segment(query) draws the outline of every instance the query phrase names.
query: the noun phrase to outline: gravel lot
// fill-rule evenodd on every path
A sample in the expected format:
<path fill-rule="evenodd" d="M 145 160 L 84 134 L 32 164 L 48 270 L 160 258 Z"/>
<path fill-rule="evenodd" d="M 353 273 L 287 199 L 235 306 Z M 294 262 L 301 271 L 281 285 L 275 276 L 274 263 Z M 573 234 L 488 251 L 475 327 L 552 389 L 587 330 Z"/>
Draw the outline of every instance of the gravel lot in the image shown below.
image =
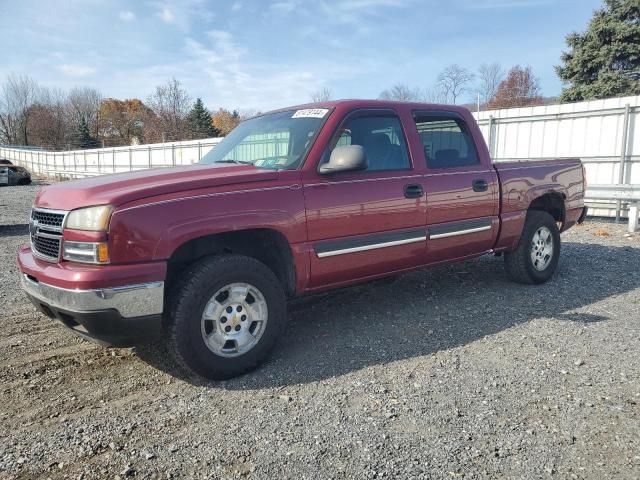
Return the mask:
<path fill-rule="evenodd" d="M 625 236 L 624 225 L 592 221 L 563 234 L 563 251 L 557 275 L 546 285 L 535 287 L 512 284 L 505 276 L 502 259 L 491 257 L 410 274 L 394 279 L 292 302 L 288 330 L 268 363 L 258 371 L 233 381 L 205 384 L 180 377 L 164 360 L 160 346 L 111 351 L 83 341 L 35 311 L 18 289 L 18 273 L 14 258 L 17 247 L 27 241 L 27 214 L 38 185 L 0 189 L 0 478 L 348 478 L 640 478 L 640 235 Z"/>

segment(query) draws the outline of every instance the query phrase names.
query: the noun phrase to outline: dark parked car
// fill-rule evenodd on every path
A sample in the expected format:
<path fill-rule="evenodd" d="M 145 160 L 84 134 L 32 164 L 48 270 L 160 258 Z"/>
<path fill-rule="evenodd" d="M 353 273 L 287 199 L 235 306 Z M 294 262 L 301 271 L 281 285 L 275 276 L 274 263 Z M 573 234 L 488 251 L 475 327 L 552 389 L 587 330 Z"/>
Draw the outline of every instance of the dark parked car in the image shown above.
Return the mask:
<path fill-rule="evenodd" d="M 23 167 L 10 164 L 4 164 L 0 163 L 0 185 L 27 185 L 31 183 L 31 175 L 29 171 Z M 6 162 L 10 162 L 7 159 Z"/>
<path fill-rule="evenodd" d="M 0 159 L 0 165 L 13 165 L 11 161 L 7 159 Z"/>

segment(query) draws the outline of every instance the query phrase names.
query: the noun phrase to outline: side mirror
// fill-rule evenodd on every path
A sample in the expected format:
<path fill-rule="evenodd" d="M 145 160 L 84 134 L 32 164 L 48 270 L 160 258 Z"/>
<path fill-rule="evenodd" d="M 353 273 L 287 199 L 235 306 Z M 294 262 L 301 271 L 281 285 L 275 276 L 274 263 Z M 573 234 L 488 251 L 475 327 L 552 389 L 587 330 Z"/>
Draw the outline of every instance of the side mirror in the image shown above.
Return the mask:
<path fill-rule="evenodd" d="M 319 171 L 320 174 L 328 174 L 340 172 L 362 170 L 368 169 L 368 164 L 363 147 L 359 145 L 351 145 L 337 147 L 332 151 L 329 162 L 321 165 Z"/>

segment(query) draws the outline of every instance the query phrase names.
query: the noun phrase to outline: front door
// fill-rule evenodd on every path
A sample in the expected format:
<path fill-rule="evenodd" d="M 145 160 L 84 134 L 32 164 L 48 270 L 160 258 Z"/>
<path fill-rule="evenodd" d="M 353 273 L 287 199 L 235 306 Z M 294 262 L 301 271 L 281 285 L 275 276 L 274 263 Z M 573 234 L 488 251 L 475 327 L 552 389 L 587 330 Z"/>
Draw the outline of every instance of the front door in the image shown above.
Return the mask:
<path fill-rule="evenodd" d="M 320 162 L 328 160 L 333 146 L 363 145 L 369 166 L 365 171 L 337 173 L 328 175 L 314 175 L 304 183 L 305 201 L 309 239 L 312 243 L 310 288 L 335 285 L 355 279 L 362 279 L 405 268 L 410 268 L 423 261 L 426 249 L 426 201 L 424 193 L 424 177 L 416 171 L 409 155 L 405 135 L 400 121 L 393 111 L 372 111 L 360 110 L 349 115 L 342 123 Z"/>

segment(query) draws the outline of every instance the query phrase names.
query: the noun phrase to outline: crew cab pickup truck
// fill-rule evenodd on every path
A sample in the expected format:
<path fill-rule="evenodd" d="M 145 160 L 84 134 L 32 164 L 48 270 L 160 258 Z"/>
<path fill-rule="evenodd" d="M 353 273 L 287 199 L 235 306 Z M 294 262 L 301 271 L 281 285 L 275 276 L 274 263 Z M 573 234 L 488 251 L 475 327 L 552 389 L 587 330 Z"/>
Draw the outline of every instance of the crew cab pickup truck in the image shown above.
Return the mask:
<path fill-rule="evenodd" d="M 468 110 L 452 106 L 382 101 L 348 100 L 297 106 L 267 113 L 243 122 L 196 165 L 102 176 L 48 186 L 38 191 L 30 218 L 31 244 L 18 250 L 23 289 L 40 310 L 82 336 L 115 346 L 129 345 L 152 336 L 164 339 L 178 362 L 192 372 L 214 380 L 232 377 L 253 369 L 265 358 L 285 327 L 287 298 L 353 284 L 432 265 L 465 260 L 485 254 L 503 254 L 508 275 L 517 282 L 535 284 L 548 281 L 556 269 L 560 252 L 560 233 L 584 219 L 584 171 L 578 159 L 492 163 L 478 126 Z"/>

